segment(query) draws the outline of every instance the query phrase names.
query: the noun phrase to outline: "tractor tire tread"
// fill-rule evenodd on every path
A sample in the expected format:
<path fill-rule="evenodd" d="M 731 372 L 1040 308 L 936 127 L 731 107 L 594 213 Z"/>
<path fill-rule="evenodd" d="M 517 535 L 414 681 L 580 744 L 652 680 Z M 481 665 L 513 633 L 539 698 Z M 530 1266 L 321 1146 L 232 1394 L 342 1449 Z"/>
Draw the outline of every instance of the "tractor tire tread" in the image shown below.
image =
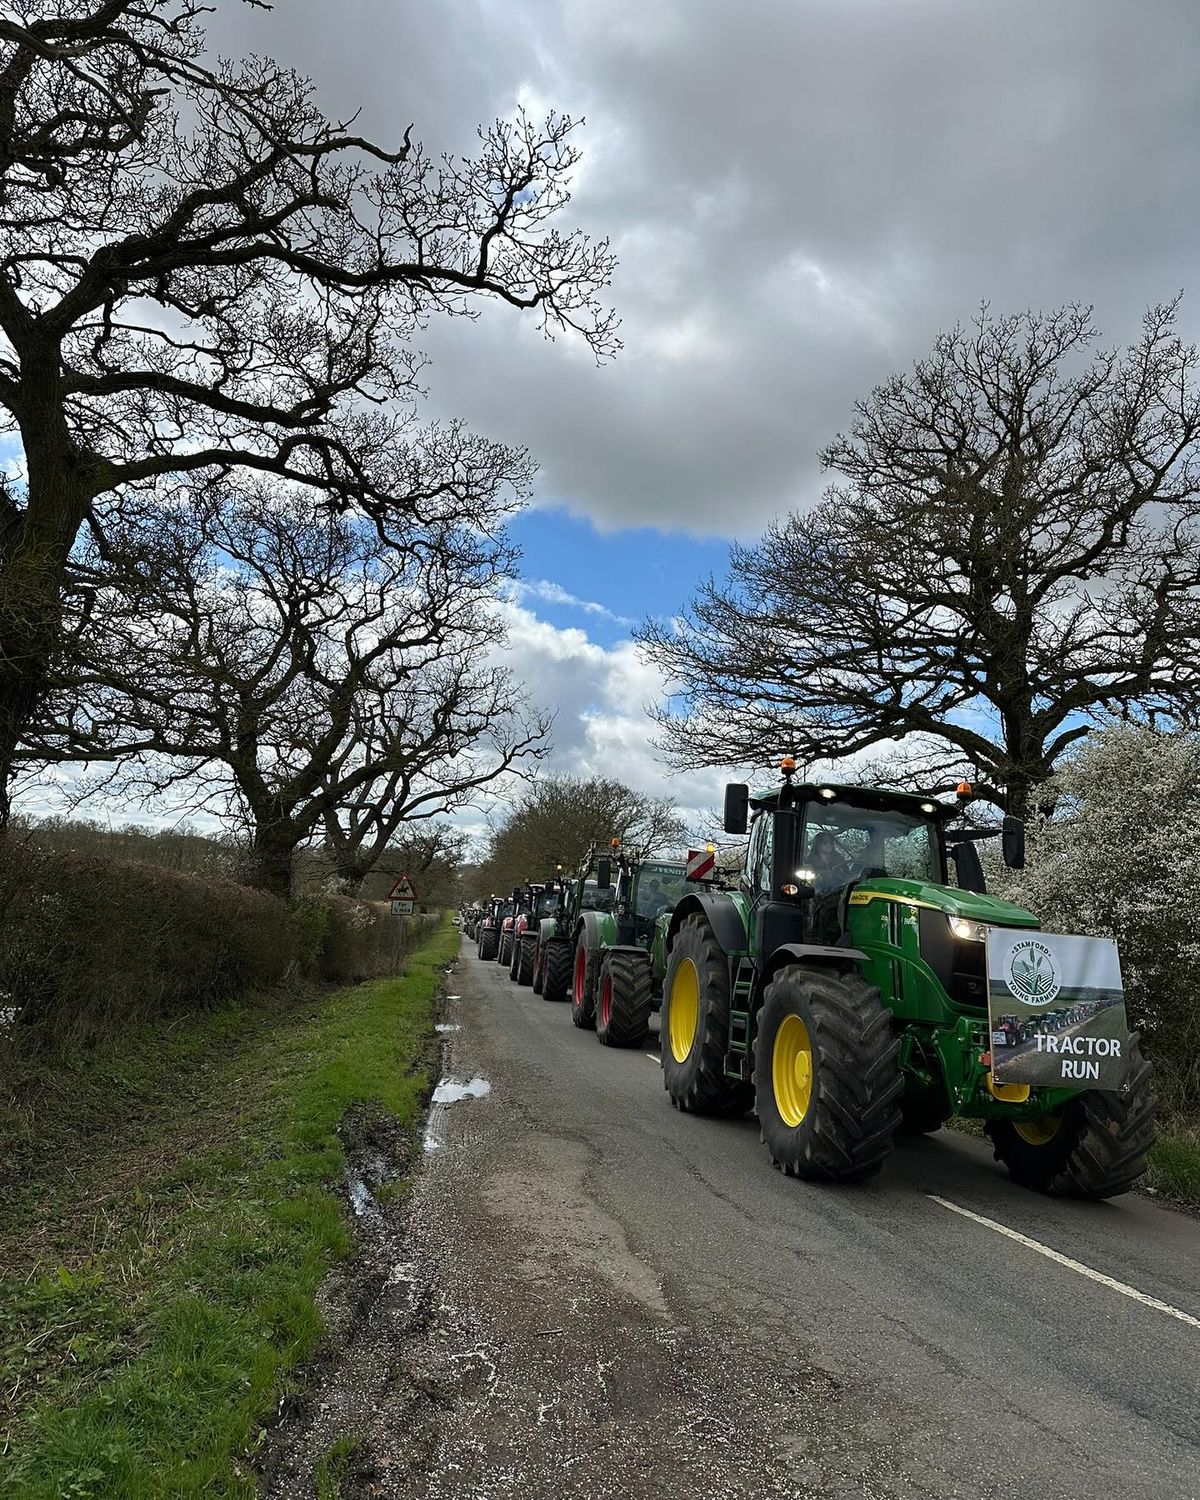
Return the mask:
<path fill-rule="evenodd" d="M 596 1034 L 602 1045 L 614 1047 L 634 1047 L 642 1045 L 647 1038 L 653 1006 L 653 974 L 650 953 L 608 950 L 602 960 L 599 983 L 601 993 L 607 977 L 611 984 L 611 1007 L 607 1026 L 603 1025 L 598 1006 Z"/>

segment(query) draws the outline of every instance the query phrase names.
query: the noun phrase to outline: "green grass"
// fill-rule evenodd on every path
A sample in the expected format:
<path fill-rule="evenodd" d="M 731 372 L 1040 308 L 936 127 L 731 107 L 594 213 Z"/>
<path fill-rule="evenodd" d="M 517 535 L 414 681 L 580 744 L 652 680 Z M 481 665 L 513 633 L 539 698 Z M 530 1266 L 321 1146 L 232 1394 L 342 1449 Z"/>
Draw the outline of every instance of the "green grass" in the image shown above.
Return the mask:
<path fill-rule="evenodd" d="M 95 1081 L 75 1092 L 69 1074 L 61 1082 L 56 1152 L 76 1151 L 75 1160 L 47 1161 L 32 1145 L 39 1135 L 19 1108 L 0 1118 L 0 1151 L 11 1145 L 24 1164 L 24 1186 L 1 1206 L 0 1227 L 10 1246 L 30 1243 L 29 1265 L 0 1279 L 0 1397 L 7 1407 L 0 1465 L 0 1492 L 37 1500 L 249 1497 L 257 1493 L 251 1459 L 266 1420 L 322 1334 L 314 1294 L 332 1263 L 352 1249 L 352 1235 L 335 1186 L 345 1167 L 338 1125 L 368 1108 L 411 1127 L 429 1086 L 433 999 L 458 937 L 448 922 L 410 957 L 405 975 L 295 1006 L 281 1014 L 231 1012 L 186 1023 L 167 1041 L 152 1035 L 106 1062 L 110 1103 L 122 1104 L 93 1154 L 89 1133 L 104 1113 L 104 1088 Z M 348 1442 L 327 1454 L 320 1493 L 332 1495 L 352 1455 Z"/>
<path fill-rule="evenodd" d="M 1194 1128 L 1168 1120 L 1160 1123 L 1160 1137 L 1152 1150 L 1145 1185 L 1164 1197 L 1193 1208 L 1200 1208 L 1200 1136 Z"/>

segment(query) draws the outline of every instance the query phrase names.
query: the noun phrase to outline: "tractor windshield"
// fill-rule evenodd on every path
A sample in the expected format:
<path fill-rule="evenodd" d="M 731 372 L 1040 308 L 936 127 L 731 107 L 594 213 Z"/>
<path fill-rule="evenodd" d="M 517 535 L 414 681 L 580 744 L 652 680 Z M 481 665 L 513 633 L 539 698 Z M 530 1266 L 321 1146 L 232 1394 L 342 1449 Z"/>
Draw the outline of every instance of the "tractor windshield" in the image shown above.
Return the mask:
<path fill-rule="evenodd" d="M 611 911 L 614 904 L 615 888 L 611 886 L 601 890 L 595 880 L 584 880 L 581 898 L 581 908 L 585 910 Z"/>
<path fill-rule="evenodd" d="M 859 807 L 840 800 L 834 803 L 810 803 L 806 820 L 803 864 L 812 870 L 817 891 L 834 889 L 871 876 L 882 876 L 940 883 L 943 879 L 937 828 L 933 821 L 896 809 L 883 810 Z"/>
<path fill-rule="evenodd" d="M 536 917 L 541 918 L 554 914 L 557 908 L 558 894 L 554 889 L 544 889 L 537 894 L 535 906 Z"/>
<path fill-rule="evenodd" d="M 689 889 L 683 867 L 678 865 L 652 865 L 644 863 L 640 868 L 635 905 L 635 917 L 651 923 L 665 911 L 672 911 Z"/>

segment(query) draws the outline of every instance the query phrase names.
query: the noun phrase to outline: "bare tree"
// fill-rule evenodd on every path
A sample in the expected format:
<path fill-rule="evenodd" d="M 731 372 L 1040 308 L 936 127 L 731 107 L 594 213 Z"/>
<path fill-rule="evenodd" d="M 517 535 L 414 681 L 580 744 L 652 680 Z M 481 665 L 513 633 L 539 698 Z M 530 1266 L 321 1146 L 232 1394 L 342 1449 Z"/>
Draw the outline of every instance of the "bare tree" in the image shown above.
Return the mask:
<path fill-rule="evenodd" d="M 220 484 L 236 468 L 275 474 L 316 490 L 336 509 L 366 510 L 385 528 L 424 492 L 408 483 L 411 399 L 422 363 L 409 341 L 432 314 L 468 315 L 487 297 L 536 312 L 546 332 L 577 331 L 601 358 L 616 348 L 615 323 L 596 303 L 614 264 L 607 245 L 555 227 L 577 159 L 570 118 L 499 122 L 482 133 L 476 159 L 431 159 L 409 133 L 392 149 L 376 145 L 318 110 L 310 83 L 267 59 L 210 63 L 205 52 L 201 0 L 14 0 L 0 16 L 0 412 L 23 446 L 24 486 L 0 493 L 0 815 L 5 814 L 12 759 L 44 686 L 57 643 L 65 569 L 82 527 L 102 537 L 116 502 L 171 475 Z"/>
<path fill-rule="evenodd" d="M 510 576 L 513 555 L 486 506 L 477 518 L 444 487 L 441 519 L 384 542 L 372 526 L 353 517 L 331 518 L 319 498 L 265 484 L 230 495 L 208 490 L 113 528 L 107 557 L 96 550 L 74 566 L 81 603 L 75 635 L 48 702 L 45 730 L 34 747 L 41 760 L 85 758 L 116 763 L 104 787 L 236 820 L 249 828 L 254 882 L 282 895 L 289 891 L 294 851 L 325 836 L 341 876 L 357 887 L 403 824 L 450 812 L 496 778 L 535 762 L 546 749 L 547 720 L 529 715 L 508 673 L 490 662 L 503 638 L 494 609 L 498 582 Z M 491 459 L 497 473 L 525 461 L 500 448 Z M 472 471 L 478 481 L 483 460 L 471 444 Z"/>
<path fill-rule="evenodd" d="M 809 763 L 867 753 L 903 765 L 909 779 L 947 785 L 969 770 L 985 798 L 1019 815 L 1064 751 L 1114 715 L 1189 720 L 1200 706 L 1200 559 L 1196 528 L 1200 402 L 1194 383 L 1198 352 L 1178 340 L 1171 304 L 1148 312 L 1140 341 L 1122 353 L 1095 353 L 1091 310 L 1073 306 L 1048 315 L 990 317 L 938 337 L 932 355 L 856 404 L 856 422 L 822 454 L 824 465 L 845 477 L 814 510 L 772 525 L 757 544 L 733 548 L 729 581 L 703 585 L 682 624 L 649 621 L 640 639 L 680 693 L 659 719 L 670 730 L 663 747 L 678 764 L 745 765 L 791 750 Z"/>
<path fill-rule="evenodd" d="M 686 827 L 670 799 L 648 797 L 611 778 L 560 776 L 541 777 L 526 788 L 493 833 L 486 858 L 473 877 L 479 894 L 509 889 L 519 881 L 542 878 L 559 864 L 572 873 L 578 868 L 592 845 L 603 848 L 616 836 L 632 852 L 648 855 L 674 852 L 686 838 Z"/>

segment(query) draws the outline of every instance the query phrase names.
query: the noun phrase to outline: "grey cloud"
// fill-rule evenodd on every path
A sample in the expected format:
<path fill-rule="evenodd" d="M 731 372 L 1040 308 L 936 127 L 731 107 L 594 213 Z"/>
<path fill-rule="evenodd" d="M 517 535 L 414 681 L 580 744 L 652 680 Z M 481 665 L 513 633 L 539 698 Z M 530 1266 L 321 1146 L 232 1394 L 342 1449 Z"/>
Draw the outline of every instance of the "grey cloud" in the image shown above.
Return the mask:
<path fill-rule="evenodd" d="M 434 409 L 461 414 L 492 435 L 527 442 L 543 463 L 540 495 L 608 526 L 650 522 L 702 532 L 752 532 L 770 515 L 819 492 L 815 453 L 848 419 L 855 396 L 926 349 L 936 329 L 971 315 L 981 298 L 1002 309 L 1091 300 L 1111 341 L 1131 336 L 1142 307 L 1186 287 L 1199 243 L 1200 8 L 1188 0 L 1133 6 L 1122 0 L 855 0 L 653 0 L 562 0 L 429 0 L 406 4 L 294 0 L 270 16 L 226 7 L 218 25 L 227 51 L 250 42 L 314 73 L 328 108 L 363 107 L 367 126 L 393 136 L 412 118 L 427 145 L 467 150 L 475 122 L 512 109 L 519 98 L 587 115 L 586 160 L 572 212 L 590 231 L 612 235 L 623 261 L 613 296 L 624 318 L 625 355 L 601 371 L 565 342 L 548 346 L 514 314 L 497 309 L 475 325 L 436 323 L 429 331 Z M 1200 306 L 1185 302 L 1185 328 L 1200 329 Z"/>

